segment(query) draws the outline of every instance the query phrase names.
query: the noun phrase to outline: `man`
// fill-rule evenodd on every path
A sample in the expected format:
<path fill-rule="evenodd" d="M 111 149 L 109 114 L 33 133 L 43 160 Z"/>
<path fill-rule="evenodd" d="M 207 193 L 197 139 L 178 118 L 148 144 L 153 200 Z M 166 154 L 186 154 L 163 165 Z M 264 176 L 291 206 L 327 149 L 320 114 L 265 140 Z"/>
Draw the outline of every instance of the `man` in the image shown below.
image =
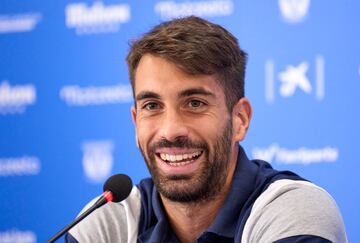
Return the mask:
<path fill-rule="evenodd" d="M 196 17 L 186 17 L 161 24 L 133 43 L 127 58 L 131 83 L 133 89 L 135 104 L 131 111 L 136 130 L 137 143 L 153 178 L 141 181 L 126 200 L 120 203 L 111 203 L 99 209 L 73 229 L 67 237 L 67 241 L 92 242 L 281 242 L 348 242 L 341 217 L 334 200 L 322 189 L 290 172 L 280 172 L 275 170 L 266 162 L 257 160 L 249 161 L 239 144 L 244 138 L 249 127 L 252 111 L 250 103 L 244 96 L 244 79 L 246 55 L 239 47 L 236 38 L 226 30 L 220 26 Z"/>

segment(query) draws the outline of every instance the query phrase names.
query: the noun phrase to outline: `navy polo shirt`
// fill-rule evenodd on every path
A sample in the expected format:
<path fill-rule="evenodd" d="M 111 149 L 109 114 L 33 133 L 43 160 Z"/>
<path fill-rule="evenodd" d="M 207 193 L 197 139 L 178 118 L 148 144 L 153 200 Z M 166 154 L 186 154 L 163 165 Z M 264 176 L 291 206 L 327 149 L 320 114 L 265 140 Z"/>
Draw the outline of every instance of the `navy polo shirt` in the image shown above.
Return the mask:
<path fill-rule="evenodd" d="M 240 145 L 236 168 L 230 190 L 224 204 L 221 208 L 211 226 L 198 238 L 197 242 L 240 242 L 244 225 L 250 213 L 252 205 L 258 197 L 273 181 L 281 179 L 304 180 L 292 172 L 286 171 L 279 172 L 275 170 L 266 162 L 258 160 L 250 161 Z M 141 192 L 142 202 L 142 209 L 140 221 L 138 242 L 179 242 L 170 225 L 165 214 L 159 195 L 151 179 L 145 179 L 140 183 L 139 188 Z"/>

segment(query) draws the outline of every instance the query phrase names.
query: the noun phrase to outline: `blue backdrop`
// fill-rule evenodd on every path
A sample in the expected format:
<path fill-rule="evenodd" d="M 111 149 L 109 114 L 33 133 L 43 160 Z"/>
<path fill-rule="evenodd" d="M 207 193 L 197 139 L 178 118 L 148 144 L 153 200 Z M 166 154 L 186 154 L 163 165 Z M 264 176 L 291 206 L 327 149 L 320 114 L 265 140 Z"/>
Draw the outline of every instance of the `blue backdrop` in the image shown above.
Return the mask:
<path fill-rule="evenodd" d="M 360 242 L 360 234 L 357 220 L 360 216 L 359 164 L 356 154 L 360 132 L 359 96 L 360 84 L 360 1 L 352 0 L 305 0 L 237 1 L 233 0 L 169 1 L 91 0 L 25 1 L 2 0 L 0 6 L 0 242 L 43 242 L 75 217 L 84 204 L 101 192 L 103 183 L 109 175 L 120 172 L 130 175 L 135 183 L 149 174 L 135 143 L 134 130 L 130 115 L 132 100 L 125 60 L 129 41 L 164 20 L 184 15 L 194 14 L 223 25 L 238 37 L 241 47 L 249 53 L 246 81 L 246 94 L 252 103 L 254 112 L 249 134 L 243 144 L 250 157 L 267 159 L 275 168 L 292 170 L 323 187 L 334 196 L 343 215 L 350 242 Z"/>

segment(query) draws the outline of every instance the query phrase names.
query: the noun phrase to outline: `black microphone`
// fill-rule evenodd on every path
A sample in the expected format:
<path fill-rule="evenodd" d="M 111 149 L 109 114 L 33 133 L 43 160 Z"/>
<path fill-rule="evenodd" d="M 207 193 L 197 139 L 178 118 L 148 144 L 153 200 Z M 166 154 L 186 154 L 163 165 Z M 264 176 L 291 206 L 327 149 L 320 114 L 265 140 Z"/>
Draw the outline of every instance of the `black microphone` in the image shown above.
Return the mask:
<path fill-rule="evenodd" d="M 92 206 L 79 216 L 71 223 L 64 228 L 46 242 L 51 243 L 55 241 L 86 217 L 96 209 L 100 207 L 109 202 L 119 202 L 127 198 L 130 193 L 132 189 L 132 181 L 127 175 L 123 174 L 117 174 L 110 177 L 104 184 L 103 189 L 104 193 L 102 195 Z"/>

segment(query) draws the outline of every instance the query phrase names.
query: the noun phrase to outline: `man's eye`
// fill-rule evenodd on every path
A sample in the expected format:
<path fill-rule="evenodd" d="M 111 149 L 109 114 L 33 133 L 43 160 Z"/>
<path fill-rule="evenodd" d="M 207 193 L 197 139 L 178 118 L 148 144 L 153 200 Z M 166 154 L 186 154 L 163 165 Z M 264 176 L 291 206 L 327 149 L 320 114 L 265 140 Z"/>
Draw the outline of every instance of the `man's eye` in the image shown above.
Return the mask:
<path fill-rule="evenodd" d="M 144 108 L 147 110 L 153 110 L 159 108 L 159 104 L 158 104 L 154 102 L 151 102 L 146 104 L 145 103 Z"/>
<path fill-rule="evenodd" d="M 205 104 L 201 101 L 197 100 L 192 100 L 189 102 L 189 106 L 192 108 L 198 108 L 204 105 Z"/>

